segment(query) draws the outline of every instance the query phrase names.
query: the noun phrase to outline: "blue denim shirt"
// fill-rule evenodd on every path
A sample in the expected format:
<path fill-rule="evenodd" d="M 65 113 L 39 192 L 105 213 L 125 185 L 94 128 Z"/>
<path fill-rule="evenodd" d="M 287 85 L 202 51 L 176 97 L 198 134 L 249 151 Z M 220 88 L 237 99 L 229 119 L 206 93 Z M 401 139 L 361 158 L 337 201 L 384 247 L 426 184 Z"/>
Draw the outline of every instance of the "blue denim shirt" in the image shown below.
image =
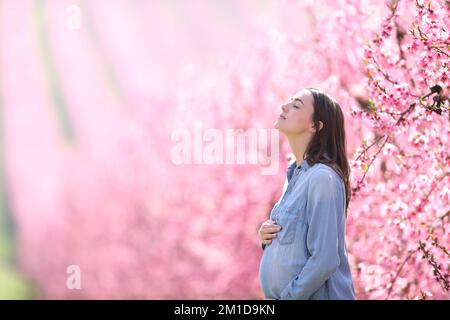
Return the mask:
<path fill-rule="evenodd" d="M 298 299 L 356 299 L 351 273 L 348 261 L 345 239 L 345 189 L 343 181 L 337 173 L 327 165 L 320 163 L 310 166 L 305 159 L 300 166 L 296 167 L 296 161 L 289 165 L 282 195 L 272 210 L 269 217 L 282 227 L 270 244 L 265 246 L 259 267 L 259 278 L 262 290 L 266 298 L 291 300 Z M 329 159 L 328 154 L 324 156 Z"/>

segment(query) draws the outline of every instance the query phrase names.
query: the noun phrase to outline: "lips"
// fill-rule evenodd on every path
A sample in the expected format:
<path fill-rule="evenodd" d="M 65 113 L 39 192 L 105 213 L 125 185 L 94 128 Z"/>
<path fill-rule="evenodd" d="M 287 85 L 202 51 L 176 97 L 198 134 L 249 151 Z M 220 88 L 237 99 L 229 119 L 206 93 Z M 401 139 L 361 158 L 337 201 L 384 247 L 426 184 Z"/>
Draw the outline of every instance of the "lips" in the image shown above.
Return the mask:
<path fill-rule="evenodd" d="M 282 115 L 280 115 L 279 118 L 286 120 L 286 119 L 287 118 Z"/>

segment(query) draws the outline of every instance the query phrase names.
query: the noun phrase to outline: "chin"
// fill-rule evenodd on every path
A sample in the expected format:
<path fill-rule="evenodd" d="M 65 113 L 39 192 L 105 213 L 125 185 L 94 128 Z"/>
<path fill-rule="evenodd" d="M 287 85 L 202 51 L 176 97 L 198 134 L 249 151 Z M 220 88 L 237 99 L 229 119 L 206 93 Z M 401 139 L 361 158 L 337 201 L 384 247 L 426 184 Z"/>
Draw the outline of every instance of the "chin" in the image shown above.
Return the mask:
<path fill-rule="evenodd" d="M 282 130 L 282 126 L 279 125 L 281 124 L 275 124 L 274 128 L 280 130 L 281 131 Z"/>
<path fill-rule="evenodd" d="M 280 119 L 277 119 L 274 124 L 273 127 L 276 129 L 281 130 L 282 128 L 282 124 L 280 123 Z"/>

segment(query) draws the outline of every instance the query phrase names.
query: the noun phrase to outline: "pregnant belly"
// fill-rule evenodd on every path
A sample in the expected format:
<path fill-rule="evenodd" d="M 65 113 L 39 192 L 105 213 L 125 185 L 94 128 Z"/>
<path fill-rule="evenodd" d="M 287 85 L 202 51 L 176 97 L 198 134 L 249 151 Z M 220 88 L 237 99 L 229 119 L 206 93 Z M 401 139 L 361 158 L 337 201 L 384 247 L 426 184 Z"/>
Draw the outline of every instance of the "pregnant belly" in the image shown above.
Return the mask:
<path fill-rule="evenodd" d="M 292 256 L 281 250 L 280 245 L 275 241 L 274 241 L 265 248 L 260 262 L 259 275 L 260 285 L 265 297 L 268 298 L 279 299 L 279 296 L 282 291 L 289 283 L 292 280 L 300 273 L 299 266 L 293 261 L 286 260 L 287 258 Z M 287 246 L 282 246 L 282 249 L 288 249 Z"/>

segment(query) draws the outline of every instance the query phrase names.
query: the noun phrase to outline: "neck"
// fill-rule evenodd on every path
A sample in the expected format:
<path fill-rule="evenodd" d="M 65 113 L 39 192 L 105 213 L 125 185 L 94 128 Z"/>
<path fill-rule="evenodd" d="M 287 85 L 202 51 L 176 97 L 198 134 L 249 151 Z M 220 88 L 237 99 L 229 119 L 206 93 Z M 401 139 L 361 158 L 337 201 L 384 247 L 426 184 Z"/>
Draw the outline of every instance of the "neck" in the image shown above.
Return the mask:
<path fill-rule="evenodd" d="M 311 136 L 306 134 L 302 134 L 304 135 L 287 136 L 292 152 L 294 155 L 296 159 L 296 165 L 298 166 L 302 164 L 304 160 L 303 159 L 307 146 L 310 140 Z"/>

